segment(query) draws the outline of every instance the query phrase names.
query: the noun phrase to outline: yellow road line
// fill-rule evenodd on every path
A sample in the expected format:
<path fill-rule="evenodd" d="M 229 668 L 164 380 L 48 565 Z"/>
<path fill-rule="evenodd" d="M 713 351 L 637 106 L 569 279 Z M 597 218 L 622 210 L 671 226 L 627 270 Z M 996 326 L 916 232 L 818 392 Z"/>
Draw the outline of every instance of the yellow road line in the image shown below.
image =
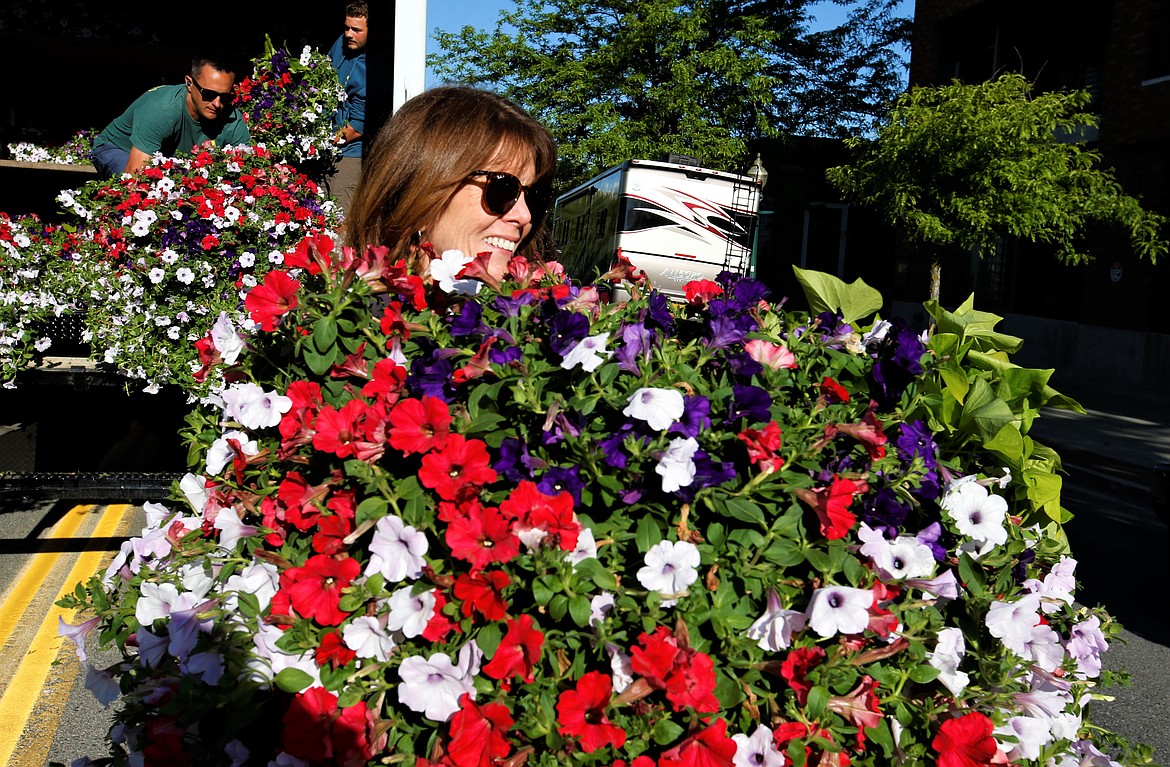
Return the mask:
<path fill-rule="evenodd" d="M 25 570 L 8 592 L 0 605 L 0 648 L 12 634 L 36 594 L 53 568 L 61 558 L 63 552 L 34 554 Z M 92 505 L 79 505 L 72 508 L 51 530 L 48 539 L 65 539 L 73 537 L 91 511 L 96 507 Z"/>
<path fill-rule="evenodd" d="M 48 612 L 6 691 L 0 699 L 0 721 L 7 724 L 0 733 L 0 764 L 8 764 L 20 740 L 40 695 L 46 678 L 63 642 L 69 641 L 57 635 L 58 618 L 64 618 L 67 622 L 72 620 L 76 611 L 63 609 L 54 605 Z M 81 553 L 66 580 L 66 589 L 71 589 L 76 582 L 87 579 L 97 572 L 102 560 L 110 552 L 102 551 L 90 551 Z M 94 531 L 94 537 L 113 537 L 124 517 L 134 507 L 126 504 L 109 505 Z M 66 684 L 60 694 L 67 696 L 70 692 Z M 59 711 L 62 707 L 57 705 L 52 707 Z"/>

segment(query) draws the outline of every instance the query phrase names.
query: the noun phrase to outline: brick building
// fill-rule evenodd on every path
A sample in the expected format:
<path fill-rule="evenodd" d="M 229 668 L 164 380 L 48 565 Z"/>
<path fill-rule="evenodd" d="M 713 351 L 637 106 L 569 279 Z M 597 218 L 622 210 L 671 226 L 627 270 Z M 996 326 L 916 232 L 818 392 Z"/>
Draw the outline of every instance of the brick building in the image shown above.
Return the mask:
<path fill-rule="evenodd" d="M 1170 215 L 1170 44 L 1170 3 L 1160 0 L 1036 0 L 1024 4 L 1005 0 L 917 0 L 910 72 L 911 86 L 983 81 L 1004 72 L 1020 72 L 1040 90 L 1085 89 L 1092 95 L 1090 110 L 1099 116 L 1099 130 L 1089 137 L 1106 167 L 1112 167 L 1126 192 L 1140 198 L 1146 207 Z M 1000 255 L 978 261 L 965 254 L 952 254 L 944 261 L 943 304 L 954 305 L 974 290 L 978 307 L 1007 316 L 1007 330 L 1028 339 L 1021 363 L 1055 368 L 1080 382 L 1125 383 L 1151 389 L 1165 389 L 1170 371 L 1170 336 L 1155 331 L 1165 331 L 1163 300 L 1170 290 L 1170 263 L 1149 264 L 1131 253 L 1121 233 L 1099 233 L 1094 241 L 1097 261 L 1077 267 L 1059 265 L 1048 251 L 1026 243 L 1008 242 Z M 908 272 L 916 273 L 920 266 L 910 254 Z"/>

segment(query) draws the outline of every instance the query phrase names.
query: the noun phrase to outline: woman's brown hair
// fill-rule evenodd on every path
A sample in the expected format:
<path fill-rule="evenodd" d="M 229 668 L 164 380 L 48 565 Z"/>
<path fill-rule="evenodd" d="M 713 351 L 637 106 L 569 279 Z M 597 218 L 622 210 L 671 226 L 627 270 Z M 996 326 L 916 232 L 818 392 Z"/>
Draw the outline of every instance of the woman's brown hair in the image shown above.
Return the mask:
<path fill-rule="evenodd" d="M 406 252 L 413 236 L 435 220 L 470 174 L 499 158 L 531 158 L 537 176 L 533 185 L 550 185 L 555 172 L 556 148 L 549 132 L 526 112 L 498 94 L 462 86 L 446 86 L 428 90 L 405 103 L 380 129 L 363 161 L 362 172 L 346 221 L 346 242 L 357 247 L 387 245 L 395 255 Z M 532 229 L 516 252 L 530 256 L 544 224 L 534 220 Z"/>

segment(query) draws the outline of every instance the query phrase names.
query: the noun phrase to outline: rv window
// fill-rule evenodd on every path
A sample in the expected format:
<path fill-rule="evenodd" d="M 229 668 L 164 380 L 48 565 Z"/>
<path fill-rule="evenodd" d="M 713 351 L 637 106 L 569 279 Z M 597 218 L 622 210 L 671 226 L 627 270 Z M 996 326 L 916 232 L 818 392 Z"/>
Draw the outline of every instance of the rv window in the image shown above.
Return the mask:
<path fill-rule="evenodd" d="M 595 233 L 596 238 L 605 235 L 608 212 L 608 209 L 604 209 L 600 211 L 597 219 L 597 223 Z"/>
<path fill-rule="evenodd" d="M 676 223 L 663 209 L 655 210 L 657 206 L 653 203 L 644 200 L 626 199 L 623 231 L 633 231 L 649 229 Z"/>

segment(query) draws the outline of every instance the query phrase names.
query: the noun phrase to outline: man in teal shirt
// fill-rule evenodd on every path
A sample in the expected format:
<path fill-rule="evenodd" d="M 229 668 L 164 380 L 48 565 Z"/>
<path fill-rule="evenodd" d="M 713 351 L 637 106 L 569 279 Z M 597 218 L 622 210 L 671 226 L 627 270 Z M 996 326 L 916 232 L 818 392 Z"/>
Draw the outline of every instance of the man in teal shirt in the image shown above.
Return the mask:
<path fill-rule="evenodd" d="M 219 145 L 251 145 L 250 134 L 241 114 L 233 109 L 235 77 L 232 65 L 206 57 L 196 57 L 184 84 L 157 87 L 143 94 L 105 128 L 95 140 L 91 158 L 100 176 L 107 178 L 126 172 L 132 173 L 149 165 L 153 155 L 178 156 L 191 155 L 193 147 L 210 140 Z"/>

